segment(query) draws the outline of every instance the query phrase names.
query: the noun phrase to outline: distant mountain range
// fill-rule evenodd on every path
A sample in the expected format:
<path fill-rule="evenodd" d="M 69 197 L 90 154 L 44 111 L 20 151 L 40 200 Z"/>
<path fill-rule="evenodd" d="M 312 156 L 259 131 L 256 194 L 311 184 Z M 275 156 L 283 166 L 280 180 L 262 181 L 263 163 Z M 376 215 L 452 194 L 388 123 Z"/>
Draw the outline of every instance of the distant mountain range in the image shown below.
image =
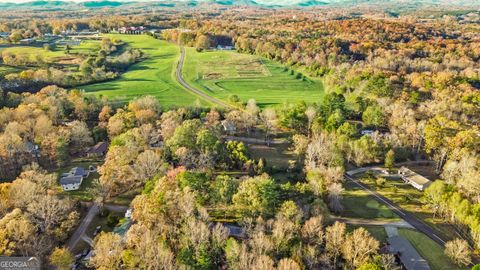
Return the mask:
<path fill-rule="evenodd" d="M 480 6 L 480 0 L 171 0 L 115 0 L 75 0 L 71 1 L 65 0 L 40 0 L 36 1 L 22 0 L 0 0 L 0 9 L 60 9 L 83 8 L 94 8 L 117 7 L 132 5 L 152 5 L 168 7 L 183 6 L 196 6 L 203 3 L 213 3 L 228 6 L 243 5 L 269 7 L 283 7 L 294 6 L 301 7 L 324 6 L 351 6 L 363 4 L 373 4 L 425 5 L 434 5 Z"/>

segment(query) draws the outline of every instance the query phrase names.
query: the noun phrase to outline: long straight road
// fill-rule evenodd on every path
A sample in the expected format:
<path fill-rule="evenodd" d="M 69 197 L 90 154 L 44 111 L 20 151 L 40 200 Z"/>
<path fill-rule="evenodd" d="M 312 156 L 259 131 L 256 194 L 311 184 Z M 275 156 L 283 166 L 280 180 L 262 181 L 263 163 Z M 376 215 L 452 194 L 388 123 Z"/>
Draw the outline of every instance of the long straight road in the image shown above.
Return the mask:
<path fill-rule="evenodd" d="M 401 218 L 407 222 L 419 231 L 423 233 L 436 242 L 442 246 L 446 245 L 445 244 L 446 240 L 441 238 L 432 228 L 416 217 L 403 209 L 390 200 L 375 191 L 370 189 L 369 187 L 357 180 L 350 176 L 346 174 L 344 176 L 345 178 L 366 191 L 374 197 L 378 201 L 384 204 L 396 214 Z"/>
<path fill-rule="evenodd" d="M 208 95 L 192 86 L 189 84 L 184 80 L 182 72 L 184 64 L 185 58 L 185 48 L 181 46 L 181 52 L 179 60 L 177 65 L 176 72 L 176 78 L 177 80 L 185 89 L 198 96 L 205 100 L 224 108 L 234 108 L 233 106 L 222 101 L 218 99 Z"/>

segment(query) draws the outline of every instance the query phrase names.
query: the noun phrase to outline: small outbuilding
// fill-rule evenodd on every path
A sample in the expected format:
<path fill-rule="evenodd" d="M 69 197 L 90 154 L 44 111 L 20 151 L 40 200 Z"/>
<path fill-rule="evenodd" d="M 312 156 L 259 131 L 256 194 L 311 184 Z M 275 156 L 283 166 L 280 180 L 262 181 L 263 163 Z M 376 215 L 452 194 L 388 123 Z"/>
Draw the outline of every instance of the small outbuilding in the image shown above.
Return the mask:
<path fill-rule="evenodd" d="M 401 167 L 399 170 L 399 175 L 401 176 L 402 180 L 411 185 L 417 189 L 421 191 L 425 190 L 432 182 L 430 180 L 423 176 L 405 167 Z"/>

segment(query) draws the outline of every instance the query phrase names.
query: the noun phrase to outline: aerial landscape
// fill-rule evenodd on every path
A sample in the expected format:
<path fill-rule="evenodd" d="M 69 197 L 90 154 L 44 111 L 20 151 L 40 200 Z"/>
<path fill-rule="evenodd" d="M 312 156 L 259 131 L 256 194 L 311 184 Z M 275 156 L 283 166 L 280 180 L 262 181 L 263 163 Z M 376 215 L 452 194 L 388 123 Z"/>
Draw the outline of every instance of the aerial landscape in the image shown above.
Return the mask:
<path fill-rule="evenodd" d="M 0 269 L 164 269 L 301 270 L 305 269 L 418 270 L 480 270 L 480 0 L 86 0 L 0 0 Z"/>

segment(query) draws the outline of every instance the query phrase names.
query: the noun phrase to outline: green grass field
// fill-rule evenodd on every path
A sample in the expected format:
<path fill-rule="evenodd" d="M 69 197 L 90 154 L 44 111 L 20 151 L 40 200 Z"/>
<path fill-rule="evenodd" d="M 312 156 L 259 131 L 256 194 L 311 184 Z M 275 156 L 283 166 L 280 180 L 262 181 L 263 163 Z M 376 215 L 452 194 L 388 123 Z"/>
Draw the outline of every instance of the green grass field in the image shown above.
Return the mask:
<path fill-rule="evenodd" d="M 65 57 L 65 52 L 62 48 L 58 48 L 51 50 L 46 50 L 42 47 L 28 46 L 17 46 L 13 47 L 5 48 L 0 50 L 0 53 L 11 53 L 17 55 L 24 55 L 26 59 L 33 62 L 37 61 L 39 56 L 43 61 L 49 62 L 53 62 L 60 58 Z"/>
<path fill-rule="evenodd" d="M 453 239 L 457 237 L 454 228 L 442 219 L 438 218 L 433 218 L 433 213 L 431 209 L 426 206 L 422 200 L 423 196 L 422 192 L 414 188 L 408 184 L 398 180 L 387 180 L 383 186 L 376 185 L 375 180 L 371 178 L 366 177 L 361 180 L 374 189 L 382 195 L 386 197 L 404 209 L 413 214 L 418 218 L 422 220 L 433 228 L 434 228 L 444 236 L 449 239 Z"/>
<path fill-rule="evenodd" d="M 364 190 L 363 190 L 348 181 L 344 183 L 345 190 L 343 194 L 342 203 L 344 207 L 344 211 L 341 216 L 356 218 L 391 220 L 393 221 L 399 219 L 397 215 L 391 211 L 388 207 L 384 205 L 379 203 L 370 195 Z"/>
<path fill-rule="evenodd" d="M 18 68 L 8 66 L 0 65 L 0 76 L 2 76 L 6 75 L 10 73 L 14 73 L 20 71 L 20 69 Z"/>
<path fill-rule="evenodd" d="M 90 55 L 94 55 L 100 50 L 101 46 L 101 41 L 97 40 L 85 40 L 80 43 L 80 45 L 76 46 L 71 46 L 70 53 L 75 54 Z"/>
<path fill-rule="evenodd" d="M 422 257 L 427 260 L 432 270 L 453 270 L 462 269 L 452 263 L 444 254 L 444 248 L 439 245 L 425 235 L 419 232 L 412 230 L 399 228 L 399 234 L 409 240 L 411 243 Z"/>
<path fill-rule="evenodd" d="M 167 42 L 158 40 L 146 35 L 109 35 L 109 37 L 117 38 L 127 43 L 133 48 L 141 49 L 146 55 L 147 59 L 139 63 L 132 65 L 129 70 L 117 79 L 112 81 L 79 87 L 89 93 L 105 96 L 114 101 L 125 102 L 139 96 L 150 95 L 157 97 L 161 105 L 168 107 L 177 106 L 193 105 L 198 98 L 185 90 L 178 84 L 175 78 L 175 67 L 179 57 L 180 52 L 178 46 Z"/>
<path fill-rule="evenodd" d="M 210 95 L 223 100 L 227 100 L 229 96 L 235 94 L 243 101 L 254 98 L 259 106 L 264 107 L 281 103 L 286 101 L 290 102 L 301 101 L 311 102 L 320 101 L 324 93 L 323 85 L 320 80 L 311 78 L 299 79 L 296 78 L 297 73 L 291 74 L 292 71 L 287 69 L 281 65 L 253 55 L 242 54 L 232 51 L 220 51 L 198 52 L 193 48 L 186 48 L 186 58 L 183 73 L 185 80 L 192 85 Z"/>
<path fill-rule="evenodd" d="M 347 231 L 350 232 L 361 227 L 365 228 L 371 235 L 381 243 L 386 243 L 387 238 L 387 234 L 384 228 L 384 226 L 379 226 L 361 225 L 357 225 L 347 224 Z"/>

